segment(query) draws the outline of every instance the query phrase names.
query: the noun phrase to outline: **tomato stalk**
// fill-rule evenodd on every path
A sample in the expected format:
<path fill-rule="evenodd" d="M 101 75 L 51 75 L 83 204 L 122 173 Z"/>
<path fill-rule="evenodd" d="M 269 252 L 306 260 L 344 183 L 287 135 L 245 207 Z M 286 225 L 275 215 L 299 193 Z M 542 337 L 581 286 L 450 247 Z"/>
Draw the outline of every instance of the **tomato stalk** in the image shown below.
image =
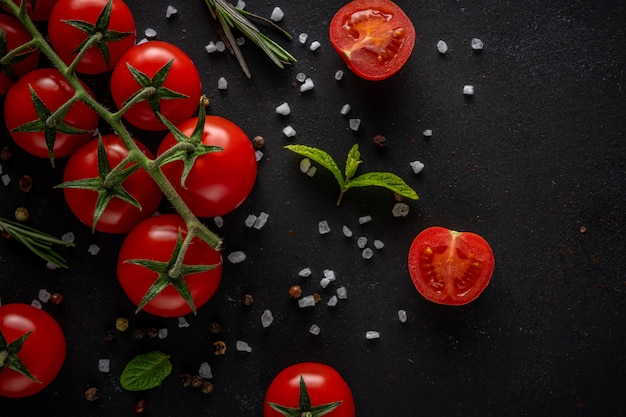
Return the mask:
<path fill-rule="evenodd" d="M 0 58 L 0 64 L 5 65 L 12 62 L 12 60 L 16 58 L 33 52 L 33 48 L 36 48 L 37 44 L 33 39 L 7 52 L 7 54 Z"/>
<path fill-rule="evenodd" d="M 102 33 L 98 32 L 88 37 L 88 38 L 81 49 L 79 50 L 74 59 L 67 67 L 65 72 L 62 73 L 65 75 L 69 75 L 73 73 L 76 67 L 87 51 L 93 46 L 98 44 L 102 41 L 103 37 Z"/>
<path fill-rule="evenodd" d="M 135 103 L 154 95 L 156 88 L 152 86 L 145 87 L 117 112 L 112 112 L 89 94 L 78 78 L 74 71 L 77 59 L 69 65 L 65 64 L 48 43 L 31 19 L 27 15 L 24 1 L 18 6 L 10 0 L 0 0 L 0 5 L 4 6 L 14 15 L 18 18 L 33 38 L 28 45 L 39 49 L 41 53 L 47 57 L 53 66 L 61 72 L 76 93 L 71 100 L 50 116 L 50 123 L 54 123 L 75 101 L 80 100 L 93 109 L 103 119 L 107 122 L 123 141 L 129 152 L 128 160 L 133 162 L 146 171 L 153 179 L 178 213 L 185 220 L 190 238 L 196 235 L 216 250 L 220 250 L 222 246 L 222 239 L 206 227 L 191 211 L 187 205 L 181 198 L 174 187 L 162 172 L 161 163 L 165 161 L 163 157 L 155 160 L 148 157 L 139 149 L 122 120 L 124 113 Z M 87 42 L 82 45 L 78 53 L 81 57 L 97 40 L 106 38 L 106 32 L 100 29 L 101 35 L 93 34 Z M 124 34 L 114 33 L 110 36 L 120 36 Z M 177 150 L 186 149 L 184 144 Z"/>

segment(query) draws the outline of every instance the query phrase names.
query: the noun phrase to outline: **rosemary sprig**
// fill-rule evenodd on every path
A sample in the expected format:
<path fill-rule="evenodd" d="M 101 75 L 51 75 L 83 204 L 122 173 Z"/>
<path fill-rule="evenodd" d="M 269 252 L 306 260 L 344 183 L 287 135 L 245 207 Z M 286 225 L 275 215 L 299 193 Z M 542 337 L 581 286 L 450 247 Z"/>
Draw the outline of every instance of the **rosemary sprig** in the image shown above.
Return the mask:
<path fill-rule="evenodd" d="M 258 28 L 247 18 L 252 17 L 270 25 L 279 31 L 289 39 L 291 39 L 291 35 L 275 24 L 271 20 L 232 6 L 226 0 L 204 0 L 211 14 L 217 32 L 229 49 L 236 57 L 242 69 L 248 78 L 251 78 L 251 73 L 247 65 L 233 33 L 231 29 L 236 29 L 239 31 L 256 45 L 280 68 L 284 68 L 284 65 L 296 62 L 296 58 L 272 39 L 260 32 Z"/>
<path fill-rule="evenodd" d="M 52 249 L 52 245 L 56 244 L 69 247 L 74 245 L 38 230 L 22 224 L 2 218 L 0 218 L 0 230 L 5 232 L 15 239 L 23 244 L 35 254 L 45 260 L 63 268 L 69 268 L 64 258 Z"/>

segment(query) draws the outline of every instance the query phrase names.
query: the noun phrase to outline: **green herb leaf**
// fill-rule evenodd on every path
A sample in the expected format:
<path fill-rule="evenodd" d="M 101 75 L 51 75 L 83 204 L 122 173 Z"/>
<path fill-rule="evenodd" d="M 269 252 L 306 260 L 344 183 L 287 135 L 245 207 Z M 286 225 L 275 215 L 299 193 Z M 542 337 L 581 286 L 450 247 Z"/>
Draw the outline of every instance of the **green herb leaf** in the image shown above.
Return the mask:
<path fill-rule="evenodd" d="M 341 171 L 339 167 L 330 155 L 324 151 L 320 149 L 303 145 L 287 145 L 285 148 L 310 159 L 318 163 L 330 171 L 336 178 L 340 188 L 344 188 L 344 179 Z"/>
<path fill-rule="evenodd" d="M 357 170 L 359 166 L 362 162 L 360 153 L 359 148 L 356 143 L 351 149 L 348 154 L 346 161 L 345 171 L 346 181 L 350 181 L 351 178 L 355 175 Z"/>
<path fill-rule="evenodd" d="M 136 356 L 125 367 L 120 377 L 121 386 L 125 389 L 131 391 L 138 391 L 147 390 L 159 386 L 162 382 L 172 371 L 172 365 L 169 359 L 171 357 L 159 351 L 153 351 L 148 353 Z"/>
<path fill-rule="evenodd" d="M 346 190 L 350 188 L 370 186 L 377 186 L 386 188 L 402 197 L 408 198 L 413 200 L 417 200 L 418 196 L 416 192 L 398 176 L 392 173 L 384 172 L 370 172 L 361 175 L 350 180 L 346 185 Z"/>

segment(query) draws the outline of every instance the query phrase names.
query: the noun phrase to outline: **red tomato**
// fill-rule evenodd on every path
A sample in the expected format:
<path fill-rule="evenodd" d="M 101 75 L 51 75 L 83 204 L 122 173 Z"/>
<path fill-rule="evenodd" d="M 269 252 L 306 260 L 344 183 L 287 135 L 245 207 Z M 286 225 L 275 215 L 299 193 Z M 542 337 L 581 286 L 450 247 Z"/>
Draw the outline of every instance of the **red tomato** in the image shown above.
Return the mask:
<path fill-rule="evenodd" d="M 29 51 L 18 55 L 9 63 L 0 65 L 0 95 L 4 95 L 18 78 L 37 67 L 39 58 L 39 52 L 36 48 Z M 7 53 L 31 40 L 31 37 L 25 28 L 16 18 L 4 14 L 0 14 L 0 56 L 4 57 Z"/>
<path fill-rule="evenodd" d="M 141 210 L 127 202 L 116 197 L 112 197 L 95 227 L 96 230 L 109 233 L 125 233 L 142 220 L 152 216 L 159 206 L 162 195 L 160 188 L 143 169 L 139 169 L 125 179 L 121 186 L 126 191 L 135 198 L 141 207 Z M 99 178 L 98 161 L 98 139 L 93 139 L 82 146 L 71 155 L 64 170 L 64 182 L 93 178 Z M 91 227 L 98 196 L 98 192 L 92 189 L 64 188 L 64 195 L 70 209 L 82 222 Z M 107 159 L 111 169 L 115 167 L 128 156 L 128 150 L 120 138 L 116 135 L 104 135 L 102 139 L 107 155 Z M 151 153 L 142 143 L 134 141 L 149 158 L 154 158 Z"/>
<path fill-rule="evenodd" d="M 459 232 L 441 227 L 430 227 L 421 232 L 414 240 L 410 248 L 408 258 L 408 266 L 411 278 L 419 293 L 427 299 L 436 303 L 451 305 L 461 305 L 469 303 L 478 297 L 487 286 L 491 278 L 495 264 L 494 255 L 491 248 L 484 238 L 474 233 L 468 232 Z"/>
<path fill-rule="evenodd" d="M 411 54 L 415 41 L 415 30 L 411 21 L 398 5 L 388 0 L 354 0 L 342 7 L 334 16 L 331 22 L 329 34 L 331 43 L 352 71 L 359 76 L 368 80 L 381 80 L 389 77 L 399 71 L 406 62 Z"/>
<path fill-rule="evenodd" d="M 52 10 L 57 1 L 58 0 L 23 0 L 26 1 L 26 10 L 28 15 L 33 21 L 40 22 L 48 20 L 50 16 Z M 20 5 L 22 0 L 12 0 L 16 5 Z"/>
<path fill-rule="evenodd" d="M 251 142 L 242 129 L 232 122 L 222 117 L 209 115 L 205 120 L 202 144 L 222 147 L 222 151 L 208 153 L 197 158 L 182 187 L 181 178 L 183 171 L 183 161 L 175 161 L 167 164 L 162 167 L 164 173 L 176 188 L 180 196 L 196 216 L 203 217 L 212 217 L 226 214 L 234 210 L 247 198 L 253 187 L 256 179 L 257 165 L 254 149 Z M 197 124 L 197 118 L 192 118 L 177 126 L 184 135 L 190 136 Z M 178 143 L 173 135 L 169 132 L 160 145 L 158 151 L 159 155 Z"/>
<path fill-rule="evenodd" d="M 150 86 L 157 88 L 157 94 L 153 98 L 136 103 L 124 115 L 125 119 L 133 125 L 144 130 L 159 131 L 168 129 L 156 115 L 153 106 L 157 106 L 160 113 L 168 120 L 175 125 L 182 122 L 192 116 L 198 108 L 202 89 L 200 76 L 194 63 L 181 49 L 170 43 L 159 41 L 151 41 L 134 46 L 122 57 L 112 73 L 111 82 L 111 91 L 116 105 L 119 109 L 133 96 L 143 88 Z M 149 77 L 149 82 L 144 85 L 138 83 L 130 69 L 129 65 Z M 173 61 L 164 81 L 160 81 L 155 75 L 161 70 L 165 69 L 170 61 Z M 170 97 L 172 92 L 177 93 L 179 97 Z"/>
<path fill-rule="evenodd" d="M 37 113 L 31 97 L 30 88 L 32 88 L 50 113 L 52 113 L 74 96 L 74 90 L 58 70 L 51 68 L 42 68 L 30 72 L 19 79 L 8 92 L 4 109 L 4 116 L 6 125 L 14 141 L 21 147 L 32 154 L 41 157 L 49 157 L 49 153 L 43 126 L 39 126 L 39 131 L 26 131 L 20 132 L 15 130 L 32 122 L 38 122 L 43 123 L 42 117 Z M 45 127 L 56 132 L 53 150 L 55 157 L 63 157 L 68 155 L 90 138 L 98 123 L 99 117 L 95 111 L 82 102 L 75 102 L 57 127 Z M 82 130 L 86 133 L 63 133 L 66 127 Z M 87 90 L 91 94 L 90 90 L 83 84 Z"/>
<path fill-rule="evenodd" d="M 336 402 L 341 402 L 333 410 L 323 415 L 329 417 L 355 417 L 355 406 L 351 390 L 346 382 L 334 368 L 324 364 L 312 362 L 304 362 L 289 366 L 280 372 L 271 383 L 267 390 L 264 402 L 264 417 L 279 417 L 287 415 L 305 415 L 303 409 L 301 413 L 286 414 L 271 407 L 270 403 L 289 408 L 299 410 L 299 405 L 301 376 L 306 387 L 312 408 L 318 407 Z M 313 416 L 318 415 L 312 412 Z"/>
<path fill-rule="evenodd" d="M 120 251 L 117 267 L 117 275 L 122 288 L 129 298 L 138 306 L 150 288 L 159 278 L 159 273 L 138 264 L 127 262 L 131 260 L 145 259 L 162 263 L 166 267 L 172 256 L 180 232 L 183 240 L 188 233 L 184 221 L 179 215 L 167 214 L 150 218 L 143 221 L 133 228 L 124 241 Z M 215 250 L 198 238 L 194 238 L 185 253 L 183 264 L 191 266 L 198 265 L 216 265 L 213 269 L 198 273 L 191 273 L 184 275 L 184 280 L 189 289 L 196 308 L 201 307 L 211 298 L 217 289 L 221 280 L 222 264 L 221 252 Z M 188 304 L 171 283 L 142 308 L 145 312 L 159 316 L 168 317 L 177 317 L 189 314 L 192 310 Z"/>
<path fill-rule="evenodd" d="M 60 326 L 49 314 L 42 310 L 26 304 L 5 304 L 0 309 L 0 331 L 9 347 L 14 342 L 29 332 L 32 332 L 23 343 L 21 348 L 16 355 L 36 381 L 10 368 L 7 364 L 3 363 L 4 367 L 0 369 L 0 396 L 15 398 L 30 396 L 42 390 L 52 382 L 59 372 L 64 362 L 66 354 L 66 342 L 64 334 Z M 0 358 L 4 359 L 6 352 L 0 345 Z"/>
<path fill-rule="evenodd" d="M 82 43 L 91 35 L 99 32 L 103 34 L 103 39 L 99 45 L 92 46 L 81 59 L 76 67 L 76 71 L 88 74 L 97 74 L 106 72 L 114 68 L 121 56 L 136 43 L 136 31 L 134 19 L 130 10 L 123 0 L 113 0 L 108 25 L 102 28 L 95 27 L 99 17 L 110 0 L 59 0 L 52 11 L 48 25 L 48 31 L 51 45 L 60 57 L 66 64 L 70 64 L 75 58 Z M 69 21 L 79 21 L 92 25 L 89 29 L 84 28 L 80 29 L 72 25 Z M 103 49 L 108 55 L 108 64 Z"/>

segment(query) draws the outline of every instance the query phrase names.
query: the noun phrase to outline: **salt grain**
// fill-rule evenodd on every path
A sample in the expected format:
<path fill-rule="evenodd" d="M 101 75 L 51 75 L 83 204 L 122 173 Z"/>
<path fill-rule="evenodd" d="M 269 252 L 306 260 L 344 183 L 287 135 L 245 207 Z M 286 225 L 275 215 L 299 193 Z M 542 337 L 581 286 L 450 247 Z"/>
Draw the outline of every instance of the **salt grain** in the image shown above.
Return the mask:
<path fill-rule="evenodd" d="M 308 34 L 306 33 L 300 33 L 298 37 L 300 43 L 304 45 L 307 41 L 308 37 Z"/>
<path fill-rule="evenodd" d="M 221 41 L 217 41 L 215 44 L 216 48 L 216 51 L 220 52 L 224 52 L 226 48 L 225 43 Z"/>
<path fill-rule="evenodd" d="M 289 125 L 284 128 L 283 129 L 282 131 L 285 136 L 289 138 L 295 136 L 296 134 L 296 130 L 291 126 Z"/>
<path fill-rule="evenodd" d="M 328 278 L 329 280 L 334 281 L 336 280 L 336 275 L 334 271 L 329 269 L 325 269 L 323 272 L 324 277 Z"/>
<path fill-rule="evenodd" d="M 75 239 L 75 236 L 73 232 L 68 232 L 61 236 L 61 240 L 62 240 L 67 243 L 73 243 Z"/>
<path fill-rule="evenodd" d="M 372 217 L 369 215 L 364 215 L 366 216 L 358 217 L 360 218 L 358 220 L 360 225 L 368 223 L 372 221 Z"/>
<path fill-rule="evenodd" d="M 408 214 L 410 210 L 409 206 L 405 203 L 396 203 L 392 209 L 392 215 L 395 217 L 406 217 Z"/>
<path fill-rule="evenodd" d="M 342 286 L 342 287 L 337 288 L 337 297 L 340 299 L 347 299 L 347 292 L 346 288 Z"/>
<path fill-rule="evenodd" d="M 337 70 L 335 73 L 335 79 L 338 81 L 342 79 L 344 75 L 344 74 L 343 70 Z"/>
<path fill-rule="evenodd" d="M 203 362 L 200 366 L 198 370 L 198 375 L 203 378 L 206 379 L 211 379 L 213 378 L 212 369 L 208 362 Z"/>
<path fill-rule="evenodd" d="M 252 348 L 245 341 L 237 340 L 236 343 L 236 347 L 237 351 L 244 352 L 252 352 Z"/>
<path fill-rule="evenodd" d="M 379 250 L 384 248 L 385 245 L 384 244 L 381 240 L 374 240 L 374 247 Z"/>
<path fill-rule="evenodd" d="M 178 12 L 176 8 L 170 5 L 168 5 L 166 11 L 166 18 L 170 18 L 177 14 L 177 12 Z"/>
<path fill-rule="evenodd" d="M 329 300 L 327 303 L 327 304 L 329 307 L 333 307 L 337 305 L 338 303 L 338 297 L 335 295 L 333 295 Z"/>
<path fill-rule="evenodd" d="M 482 50 L 484 46 L 483 42 L 479 39 L 477 38 L 473 38 L 471 41 L 471 45 L 472 49 L 477 50 L 477 51 Z"/>
<path fill-rule="evenodd" d="M 88 253 L 89 253 L 94 256 L 98 254 L 100 252 L 100 248 L 99 246 L 95 244 L 91 244 L 88 248 Z"/>
<path fill-rule="evenodd" d="M 320 286 L 323 288 L 325 288 L 330 284 L 331 280 L 325 277 L 320 280 Z"/>
<path fill-rule="evenodd" d="M 463 88 L 463 94 L 467 96 L 471 96 L 474 95 L 474 87 L 471 85 L 465 85 Z"/>
<path fill-rule="evenodd" d="M 326 234 L 330 232 L 331 230 L 327 221 L 325 220 L 318 222 L 318 230 L 320 234 Z"/>
<path fill-rule="evenodd" d="M 222 216 L 215 216 L 213 220 L 216 226 L 216 227 L 220 228 L 223 227 L 224 223 L 224 220 Z"/>
<path fill-rule="evenodd" d="M 280 114 L 281 115 L 286 116 L 290 114 L 290 109 L 289 104 L 285 102 L 286 103 L 283 103 L 277 107 L 276 108 L 276 113 Z"/>
<path fill-rule="evenodd" d="M 264 212 L 261 212 L 257 217 L 254 223 L 253 227 L 258 230 L 259 230 L 264 227 L 267 223 L 268 222 L 269 214 Z"/>
<path fill-rule="evenodd" d="M 315 324 L 314 324 L 310 326 L 309 332 L 312 334 L 317 336 L 318 335 L 319 335 L 321 330 L 319 326 Z"/>
<path fill-rule="evenodd" d="M 301 83 L 305 81 L 307 77 L 305 73 L 301 72 L 296 75 L 296 80 Z"/>
<path fill-rule="evenodd" d="M 108 359 L 99 359 L 98 364 L 98 370 L 101 372 L 106 373 L 110 372 L 110 360 Z"/>
<path fill-rule="evenodd" d="M 307 170 L 306 174 L 307 176 L 312 177 L 316 174 L 317 170 L 317 167 L 313 166 L 312 166 Z"/>
<path fill-rule="evenodd" d="M 241 9 L 243 10 L 246 6 L 246 3 L 242 0 L 238 0 L 236 6 L 236 8 Z"/>
<path fill-rule="evenodd" d="M 350 112 L 351 108 L 352 107 L 348 104 L 344 104 L 341 109 L 340 112 L 340 114 L 344 116 L 348 114 Z"/>
<path fill-rule="evenodd" d="M 427 129 L 423 131 L 423 136 L 426 137 L 432 137 L 433 131 L 431 129 Z"/>
<path fill-rule="evenodd" d="M 448 50 L 448 46 L 446 42 L 442 40 L 439 40 L 436 46 L 438 51 L 442 54 L 445 54 Z"/>
<path fill-rule="evenodd" d="M 370 248 L 365 248 L 362 252 L 362 257 L 365 259 L 371 259 L 373 256 L 373 250 Z"/>
<path fill-rule="evenodd" d="M 366 332 L 366 339 L 371 340 L 380 338 L 380 332 L 371 330 Z"/>
<path fill-rule="evenodd" d="M 218 89 L 221 90 L 225 90 L 228 88 L 228 84 L 227 80 L 223 77 L 220 77 L 218 80 Z"/>
<path fill-rule="evenodd" d="M 354 119 L 350 119 L 349 122 L 349 128 L 354 131 L 358 131 L 361 123 L 361 119 L 356 118 Z"/>
<path fill-rule="evenodd" d="M 316 51 L 321 45 L 319 41 L 315 41 L 313 42 L 312 42 L 309 48 L 312 51 Z"/>
<path fill-rule="evenodd" d="M 243 46 L 245 43 L 245 38 L 243 37 L 237 37 L 236 40 L 236 44 L 239 46 Z"/>
<path fill-rule="evenodd" d="M 144 31 L 144 35 L 149 39 L 152 39 L 156 37 L 157 35 L 157 31 L 152 28 L 148 28 Z"/>
<path fill-rule="evenodd" d="M 300 92 L 305 92 L 313 89 L 314 87 L 314 83 L 312 79 L 310 78 L 306 78 L 304 82 L 300 87 Z"/>
<path fill-rule="evenodd" d="M 158 337 L 159 339 L 163 339 L 167 338 L 169 332 L 167 328 L 160 328 L 158 331 Z"/>
<path fill-rule="evenodd" d="M 231 263 L 236 264 L 245 261 L 246 257 L 245 253 L 241 251 L 234 251 L 229 254 L 227 258 Z"/>
<path fill-rule="evenodd" d="M 255 158 L 256 162 L 258 162 L 263 158 L 264 154 L 263 152 L 259 150 L 255 150 Z"/>
<path fill-rule="evenodd" d="M 181 328 L 185 328 L 190 326 L 190 325 L 186 319 L 184 318 L 186 317 L 178 317 L 178 327 Z"/>
<path fill-rule="evenodd" d="M 410 165 L 414 173 L 414 174 L 418 174 L 423 170 L 424 166 L 425 165 L 421 162 L 416 160 L 417 161 L 414 161 L 410 162 Z"/>
<path fill-rule="evenodd" d="M 267 309 L 263 311 L 263 312 L 260 319 L 263 327 L 266 328 L 270 326 L 274 320 L 272 312 Z"/>
<path fill-rule="evenodd" d="M 362 249 L 366 246 L 368 241 L 367 237 L 359 237 L 357 240 L 357 246 Z"/>
<path fill-rule="evenodd" d="M 298 304 L 300 308 L 303 308 L 315 306 L 315 299 L 314 295 L 310 295 L 302 297 L 298 300 Z"/>
<path fill-rule="evenodd" d="M 215 43 L 212 41 L 210 41 L 205 47 L 205 51 L 208 53 L 213 53 L 217 51 L 217 47 Z"/>
<path fill-rule="evenodd" d="M 301 277 L 308 277 L 312 274 L 312 270 L 308 267 L 306 267 L 299 271 L 298 275 Z"/>
<path fill-rule="evenodd" d="M 40 289 L 38 294 L 38 299 L 43 303 L 47 303 L 50 299 L 52 294 L 45 289 Z"/>
<path fill-rule="evenodd" d="M 302 173 L 306 173 L 310 168 L 312 164 L 309 158 L 303 158 L 300 162 L 299 166 Z"/>
<path fill-rule="evenodd" d="M 251 215 L 248 215 L 244 222 L 244 225 L 249 228 L 251 228 L 254 224 L 257 218 L 257 216 L 253 214 L 249 214 Z"/>
<path fill-rule="evenodd" d="M 57 265 L 52 262 L 48 261 L 46 264 L 46 268 L 50 270 L 54 270 L 58 269 L 58 265 Z"/>
<path fill-rule="evenodd" d="M 8 186 L 10 184 L 11 180 L 8 174 L 5 174 L 0 177 L 4 186 Z"/>
<path fill-rule="evenodd" d="M 278 7 L 275 7 L 272 12 L 270 16 L 270 19 L 273 21 L 278 22 L 282 20 L 284 16 L 284 12 Z"/>
<path fill-rule="evenodd" d="M 407 313 L 406 311 L 401 309 L 401 310 L 398 311 L 398 318 L 400 322 L 405 323 L 407 320 Z"/>
<path fill-rule="evenodd" d="M 342 231 L 345 237 L 352 237 L 353 233 L 348 227 L 344 225 L 342 229 Z"/>
<path fill-rule="evenodd" d="M 40 301 L 36 299 L 33 299 L 31 302 L 31 306 L 36 308 L 41 309 L 42 307 L 42 305 Z"/>

